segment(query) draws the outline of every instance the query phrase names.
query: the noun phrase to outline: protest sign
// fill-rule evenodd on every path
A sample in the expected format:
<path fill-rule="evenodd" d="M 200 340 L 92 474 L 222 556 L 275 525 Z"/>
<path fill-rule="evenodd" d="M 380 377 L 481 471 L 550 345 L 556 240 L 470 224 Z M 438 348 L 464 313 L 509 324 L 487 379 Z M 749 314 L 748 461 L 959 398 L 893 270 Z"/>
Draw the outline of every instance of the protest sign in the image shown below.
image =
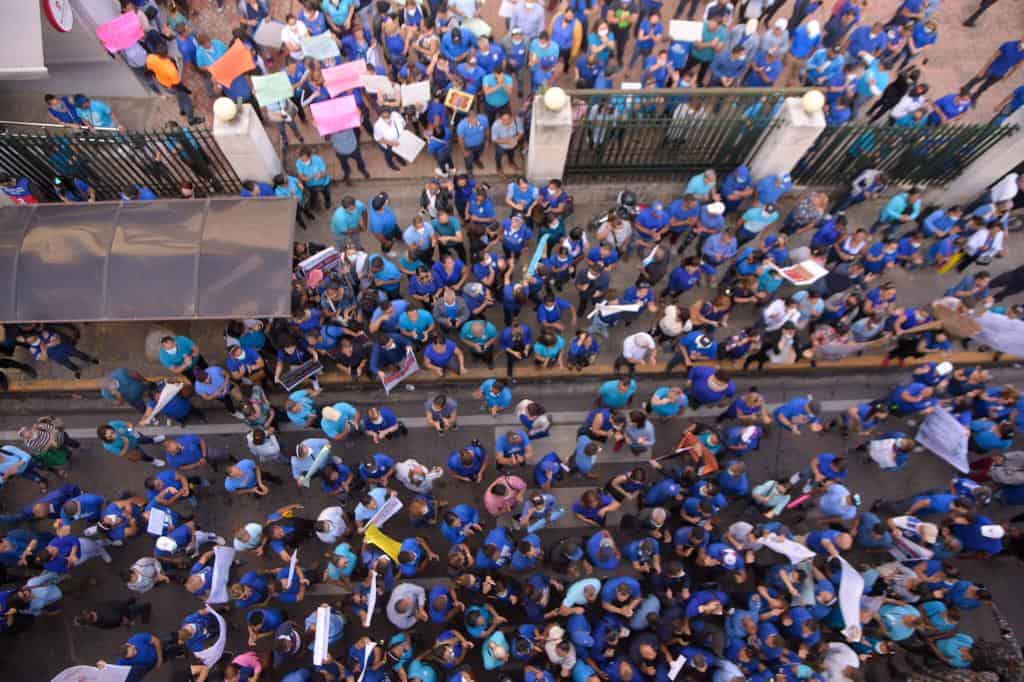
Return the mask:
<path fill-rule="evenodd" d="M 421 108 L 426 107 L 430 100 L 430 81 L 420 81 L 420 82 L 409 84 L 402 84 L 400 88 L 402 105 Z"/>
<path fill-rule="evenodd" d="M 945 410 L 940 409 L 927 416 L 921 424 L 915 439 L 920 444 L 950 464 L 959 471 L 966 474 L 969 470 L 968 459 L 968 429 L 964 426 L 951 414 Z"/>
<path fill-rule="evenodd" d="M 219 635 L 217 641 L 210 647 L 194 654 L 206 666 L 211 667 L 215 665 L 223 655 L 227 640 L 227 625 L 224 618 L 207 603 L 207 610 L 214 616 L 218 623 L 218 627 Z"/>
<path fill-rule="evenodd" d="M 365 73 L 360 76 L 362 85 L 367 93 L 378 94 L 384 89 L 389 87 L 391 83 L 390 79 L 385 75 L 380 75 Z"/>
<path fill-rule="evenodd" d="M 230 87 L 236 78 L 256 68 L 250 49 L 240 41 L 236 39 L 225 54 L 210 66 L 208 70 L 215 81 L 224 87 Z"/>
<path fill-rule="evenodd" d="M 279 49 L 282 44 L 282 32 L 284 24 L 276 21 L 264 20 L 258 27 L 253 35 L 254 42 L 260 46 L 272 49 Z"/>
<path fill-rule="evenodd" d="M 393 151 L 408 162 L 413 162 L 422 149 L 426 146 L 426 142 L 415 134 L 408 130 L 403 130 L 399 138 L 399 144 Z"/>
<path fill-rule="evenodd" d="M 51 682 L 127 682 L 132 671 L 132 666 L 106 664 L 99 668 L 85 665 L 74 666 L 66 669 L 52 678 Z"/>
<path fill-rule="evenodd" d="M 788 558 L 791 563 L 796 564 L 807 559 L 811 559 L 815 556 L 815 552 L 811 550 L 806 546 L 776 534 L 772 533 L 762 539 L 762 545 L 767 548 Z"/>
<path fill-rule="evenodd" d="M 362 77 L 366 72 L 366 62 L 358 60 L 323 69 L 323 73 L 325 86 L 332 97 L 336 97 L 342 93 L 362 87 Z"/>
<path fill-rule="evenodd" d="M 472 108 L 474 101 L 474 95 L 454 88 L 447 92 L 444 103 L 446 107 L 461 112 L 466 113 Z"/>
<path fill-rule="evenodd" d="M 168 525 L 169 519 L 168 515 L 161 509 L 155 506 L 150 509 L 147 525 L 147 533 L 159 537 L 163 535 L 164 531 Z"/>
<path fill-rule="evenodd" d="M 415 354 L 414 354 L 410 347 L 407 351 L 406 356 L 397 369 L 385 375 L 382 379 L 383 388 L 388 396 L 391 390 L 408 377 L 414 374 L 420 370 Z"/>
<path fill-rule="evenodd" d="M 223 604 L 229 602 L 228 584 L 230 571 L 236 552 L 235 548 L 228 546 L 215 546 L 214 551 L 214 567 L 209 602 L 213 604 Z"/>
<path fill-rule="evenodd" d="M 314 122 L 320 134 L 325 136 L 340 131 L 359 127 L 361 120 L 361 115 L 353 95 L 348 95 L 342 97 L 314 103 L 310 107 Z"/>
<path fill-rule="evenodd" d="M 327 657 L 328 651 L 328 640 L 330 628 L 330 624 L 331 608 L 327 605 L 321 605 L 317 608 L 316 615 L 316 626 L 313 650 L 313 663 L 318 666 L 323 664 Z"/>
<path fill-rule="evenodd" d="M 111 52 L 116 52 L 130 47 L 142 39 L 144 34 L 138 15 L 133 11 L 121 15 L 116 18 L 97 27 L 96 33 L 106 49 Z"/>
<path fill-rule="evenodd" d="M 260 106 L 266 106 L 289 99 L 294 95 L 293 87 L 286 73 L 282 71 L 265 76 L 252 76 L 252 82 L 255 96 Z"/>
<path fill-rule="evenodd" d="M 784 268 L 780 268 L 772 264 L 769 264 L 771 268 L 781 275 L 784 279 L 792 284 L 799 286 L 804 286 L 809 285 L 828 274 L 828 270 L 814 259 L 808 259 Z"/>
<path fill-rule="evenodd" d="M 340 55 L 340 50 L 333 34 L 329 31 L 317 35 L 302 39 L 300 43 L 304 56 L 318 61 L 323 60 L 332 59 Z"/>
<path fill-rule="evenodd" d="M 844 636 L 851 641 L 859 641 L 861 637 L 860 614 L 860 604 L 865 582 L 860 573 L 841 556 L 839 560 L 842 566 L 842 571 L 839 590 L 839 603 L 845 626 L 843 630 Z"/>
<path fill-rule="evenodd" d="M 683 42 L 697 42 L 701 41 L 703 32 L 703 23 L 698 21 L 671 20 L 669 27 L 669 35 L 672 41 Z"/>

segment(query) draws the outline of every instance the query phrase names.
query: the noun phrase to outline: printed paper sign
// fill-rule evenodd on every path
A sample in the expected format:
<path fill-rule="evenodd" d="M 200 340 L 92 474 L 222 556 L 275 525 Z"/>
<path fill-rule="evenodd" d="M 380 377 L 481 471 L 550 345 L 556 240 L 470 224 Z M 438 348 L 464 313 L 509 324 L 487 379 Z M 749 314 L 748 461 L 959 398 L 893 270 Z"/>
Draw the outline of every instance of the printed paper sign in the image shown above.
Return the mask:
<path fill-rule="evenodd" d="M 828 270 L 816 261 L 817 260 L 809 259 L 785 268 L 779 268 L 773 265 L 769 265 L 784 278 L 791 283 L 798 286 L 804 286 L 809 285 L 828 274 Z"/>
<path fill-rule="evenodd" d="M 163 535 L 164 531 L 168 524 L 168 516 L 163 510 L 157 507 L 150 508 L 147 526 L 147 533 L 159 537 Z"/>
<path fill-rule="evenodd" d="M 417 360 L 411 348 L 407 348 L 407 353 L 405 358 L 401 363 L 398 369 L 383 377 L 382 382 L 385 392 L 389 395 L 392 389 L 408 377 L 414 374 L 420 370 Z"/>
<path fill-rule="evenodd" d="M 353 95 L 348 95 L 342 97 L 314 103 L 310 107 L 315 124 L 320 134 L 325 136 L 340 131 L 359 127 L 361 120 L 361 115 Z"/>
<path fill-rule="evenodd" d="M 447 93 L 444 104 L 448 108 L 465 113 L 469 111 L 472 107 L 474 102 L 474 95 L 463 91 L 452 88 Z"/>
<path fill-rule="evenodd" d="M 252 76 L 252 82 L 255 96 L 260 106 L 267 106 L 290 99 L 294 92 L 293 87 L 286 73 L 278 72 L 265 76 Z"/>
<path fill-rule="evenodd" d="M 230 87 L 236 78 L 256 68 L 250 49 L 239 40 L 235 40 L 226 53 L 209 67 L 209 72 L 215 81 L 225 87 Z"/>
<path fill-rule="evenodd" d="M 96 33 L 106 49 L 111 52 L 116 52 L 132 46 L 143 38 L 144 34 L 138 15 L 134 12 L 127 12 L 112 20 L 97 27 Z"/>
<path fill-rule="evenodd" d="M 385 75 L 380 75 L 364 73 L 359 77 L 366 92 L 374 94 L 380 93 L 383 90 L 390 88 L 391 84 L 390 79 Z"/>
<path fill-rule="evenodd" d="M 366 73 L 366 65 L 364 61 L 358 60 L 323 69 L 325 86 L 332 97 L 336 97 L 340 94 L 362 86 L 362 75 Z"/>
<path fill-rule="evenodd" d="M 302 39 L 300 43 L 304 56 L 310 58 L 320 61 L 334 58 L 340 55 L 340 50 L 331 32 L 327 31 L 318 35 Z"/>
<path fill-rule="evenodd" d="M 403 508 L 403 504 L 397 496 L 393 496 L 388 498 L 385 502 L 370 519 L 366 525 L 366 527 L 374 526 L 379 528 Z"/>
<path fill-rule="evenodd" d="M 330 622 L 331 608 L 326 605 L 322 605 L 317 608 L 316 615 L 316 627 L 313 651 L 313 659 L 314 665 L 322 665 L 326 659 L 328 651 L 328 641 L 330 626 Z"/>

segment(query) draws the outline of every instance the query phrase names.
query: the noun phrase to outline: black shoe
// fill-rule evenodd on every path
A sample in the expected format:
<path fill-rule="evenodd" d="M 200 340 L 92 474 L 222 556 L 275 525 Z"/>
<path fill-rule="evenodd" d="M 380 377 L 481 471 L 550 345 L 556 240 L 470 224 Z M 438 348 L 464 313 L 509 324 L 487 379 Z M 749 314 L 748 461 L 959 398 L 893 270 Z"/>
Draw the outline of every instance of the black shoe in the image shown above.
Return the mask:
<path fill-rule="evenodd" d="M 188 119 L 188 125 L 197 125 L 201 124 L 205 121 L 205 117 L 201 116 L 194 116 Z"/>
<path fill-rule="evenodd" d="M 482 161 L 478 159 L 474 161 L 474 165 L 478 168 L 483 169 L 484 165 Z"/>
<path fill-rule="evenodd" d="M 363 175 L 365 179 L 371 179 L 371 176 L 367 171 L 363 170 L 361 172 Z"/>
<path fill-rule="evenodd" d="M 75 371 L 74 373 L 74 377 L 77 379 L 81 379 L 82 377 L 81 372 L 79 371 Z"/>

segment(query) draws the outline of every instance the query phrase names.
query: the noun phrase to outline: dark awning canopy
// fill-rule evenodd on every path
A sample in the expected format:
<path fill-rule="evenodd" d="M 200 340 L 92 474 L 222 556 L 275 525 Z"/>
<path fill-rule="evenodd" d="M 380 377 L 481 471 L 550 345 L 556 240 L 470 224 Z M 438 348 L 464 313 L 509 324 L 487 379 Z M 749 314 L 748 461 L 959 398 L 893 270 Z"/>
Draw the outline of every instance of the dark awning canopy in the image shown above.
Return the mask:
<path fill-rule="evenodd" d="M 7 286 L 0 289 L 0 321 L 15 322 L 154 320 L 289 316 L 295 206 L 294 199 L 221 198 L 200 200 L 166 200 L 147 202 L 110 202 L 7 207 L 0 209 L 0 278 Z"/>

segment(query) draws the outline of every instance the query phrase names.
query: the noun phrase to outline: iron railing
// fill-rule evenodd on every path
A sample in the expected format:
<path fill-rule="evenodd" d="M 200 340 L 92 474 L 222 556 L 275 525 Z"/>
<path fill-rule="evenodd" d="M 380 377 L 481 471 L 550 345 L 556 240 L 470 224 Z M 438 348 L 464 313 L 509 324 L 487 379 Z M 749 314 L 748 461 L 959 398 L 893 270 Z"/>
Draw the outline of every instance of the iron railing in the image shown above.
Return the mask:
<path fill-rule="evenodd" d="M 973 124 L 949 124 L 920 127 L 879 126 L 866 124 L 851 124 L 826 129 L 793 171 L 793 177 L 798 183 L 818 185 L 846 185 L 866 168 L 882 169 L 893 182 L 931 186 L 943 185 L 955 179 L 968 164 L 1016 130 L 1013 125 Z"/>
<path fill-rule="evenodd" d="M 76 176 L 95 189 L 98 199 L 117 199 L 126 189 L 139 185 L 150 188 L 160 197 L 179 198 L 182 181 L 191 181 L 199 195 L 238 194 L 242 184 L 209 131 L 202 127 L 167 127 L 156 130 L 126 132 L 110 129 L 89 130 L 53 125 L 19 124 L 7 122 L 0 125 L 0 171 L 16 177 L 28 177 L 41 198 L 58 200 L 52 180 L 58 176 Z"/>
<path fill-rule="evenodd" d="M 574 123 L 566 167 L 566 176 L 637 175 L 659 175 L 700 171 L 710 167 L 726 173 L 748 161 L 759 147 L 767 131 L 776 125 L 775 115 L 785 98 L 804 94 L 809 88 L 778 89 L 758 88 L 694 88 L 689 89 L 597 90 L 571 90 Z"/>

